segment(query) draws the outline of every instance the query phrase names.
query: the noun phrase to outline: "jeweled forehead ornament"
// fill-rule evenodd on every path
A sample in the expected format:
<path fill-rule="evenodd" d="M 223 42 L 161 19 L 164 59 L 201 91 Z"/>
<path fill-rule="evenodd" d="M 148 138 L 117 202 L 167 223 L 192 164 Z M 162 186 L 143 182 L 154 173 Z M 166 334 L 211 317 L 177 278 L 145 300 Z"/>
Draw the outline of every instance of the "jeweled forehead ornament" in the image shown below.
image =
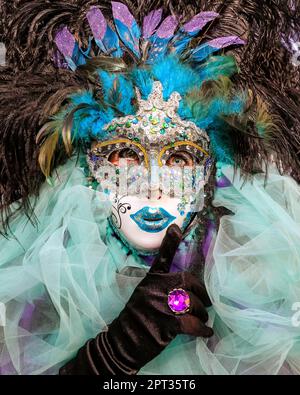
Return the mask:
<path fill-rule="evenodd" d="M 114 119 L 104 127 L 108 137 L 107 141 L 98 142 L 91 151 L 92 155 L 103 155 L 113 146 L 119 149 L 128 147 L 137 149 L 140 156 L 147 162 L 146 153 L 153 149 L 160 153 L 159 158 L 160 162 L 163 155 L 169 148 L 178 149 L 186 149 L 193 152 L 204 159 L 208 159 L 209 155 L 209 138 L 206 132 L 198 127 L 195 123 L 181 119 L 177 112 L 182 99 L 180 93 L 174 92 L 166 102 L 163 97 L 163 88 L 160 81 L 154 81 L 152 91 L 147 100 L 142 99 L 140 91 L 136 87 L 136 97 L 138 110 L 136 114 Z"/>

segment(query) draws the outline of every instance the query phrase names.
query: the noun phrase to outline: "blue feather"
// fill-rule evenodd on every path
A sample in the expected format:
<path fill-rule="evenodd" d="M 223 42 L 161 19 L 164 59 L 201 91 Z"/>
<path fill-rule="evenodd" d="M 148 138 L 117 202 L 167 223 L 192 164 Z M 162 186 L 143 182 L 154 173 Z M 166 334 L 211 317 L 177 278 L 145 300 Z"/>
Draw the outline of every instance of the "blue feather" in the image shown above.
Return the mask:
<path fill-rule="evenodd" d="M 116 108 L 125 115 L 134 114 L 134 109 L 132 104 L 132 100 L 135 96 L 134 88 L 132 82 L 125 77 L 121 75 L 116 74 L 112 74 L 105 71 L 99 71 L 99 77 L 103 87 L 104 96 L 104 100 L 109 104 Z"/>
<path fill-rule="evenodd" d="M 135 113 L 135 109 L 133 105 L 132 106 L 132 101 L 135 97 L 135 93 L 134 88 L 132 82 L 125 77 L 123 76 L 119 76 L 118 81 L 119 81 L 120 103 L 117 103 L 116 106 L 120 112 L 121 111 L 124 115 L 134 114 Z"/>
<path fill-rule="evenodd" d="M 179 33 L 175 36 L 174 41 L 174 46 L 176 53 L 180 54 L 187 48 L 189 44 L 193 37 L 197 36 L 208 23 L 214 21 L 220 14 L 213 12 L 201 12 L 195 16 L 179 30 Z"/>
<path fill-rule="evenodd" d="M 94 38 L 97 45 L 101 51 L 114 57 L 122 57 L 123 53 L 122 49 L 120 48 L 120 44 L 118 36 L 110 27 L 107 23 L 105 18 L 100 9 L 96 7 L 92 7 L 87 14 L 87 18 L 90 26 L 93 33 Z"/>
<path fill-rule="evenodd" d="M 139 42 L 141 34 L 140 28 L 137 23 L 128 9 L 124 4 L 117 2 L 112 2 L 112 7 L 113 11 L 114 21 L 117 31 L 122 41 L 128 49 L 130 49 L 139 59 L 140 57 Z"/>
<path fill-rule="evenodd" d="M 139 90 L 143 99 L 147 99 L 150 94 L 152 90 L 153 84 L 153 79 L 151 74 L 149 70 L 145 69 L 135 68 L 131 73 L 132 79 L 134 83 L 134 84 Z"/>
<path fill-rule="evenodd" d="M 174 40 L 174 48 L 176 53 L 178 54 L 182 54 L 182 53 L 188 46 L 192 38 L 192 37 L 185 33 L 181 31 L 176 37 Z"/>
<path fill-rule="evenodd" d="M 215 52 L 219 50 L 219 48 L 213 47 L 211 46 L 207 43 L 205 43 L 194 50 L 192 57 L 193 60 L 199 62 L 200 62 L 205 59 L 210 55 Z"/>
<path fill-rule="evenodd" d="M 164 98 L 167 99 L 170 97 L 171 93 L 175 91 L 183 95 L 188 91 L 192 89 L 195 85 L 200 84 L 200 80 L 197 73 L 190 67 L 180 62 L 178 58 L 172 55 L 170 55 L 155 63 L 152 69 L 152 72 L 155 78 L 159 80 L 162 84 L 164 88 Z"/>
<path fill-rule="evenodd" d="M 203 64 L 198 68 L 199 78 L 201 83 L 207 80 L 216 80 L 221 76 L 225 76 L 230 77 L 235 74 L 238 70 L 236 62 L 233 56 L 215 56 L 211 58 L 210 57 L 209 61 Z"/>
<path fill-rule="evenodd" d="M 223 132 L 224 133 L 220 132 L 221 128 L 217 130 L 214 129 L 209 132 L 210 142 L 210 147 L 214 157 L 216 161 L 225 163 L 229 164 L 233 164 L 234 163 L 233 158 L 233 154 L 232 143 L 230 140 L 229 135 L 227 131 Z"/>
<path fill-rule="evenodd" d="M 138 41 L 140 36 L 140 31 L 137 25 L 138 24 L 133 25 L 130 31 L 121 21 L 115 20 L 115 24 L 119 35 L 122 41 L 128 49 L 129 49 L 139 58 L 141 57 L 140 53 Z"/>
<path fill-rule="evenodd" d="M 83 49 L 79 47 L 78 43 L 76 42 L 73 52 L 72 59 L 73 64 L 75 64 L 77 69 L 78 65 L 79 66 L 85 65 L 88 58 L 89 58 L 90 50 L 91 52 L 92 39 L 90 39 L 88 48 L 84 51 Z"/>
<path fill-rule="evenodd" d="M 71 104 L 67 111 L 65 115 L 80 104 L 87 104 L 90 106 L 88 108 L 79 110 L 75 113 L 73 123 L 72 133 L 73 139 L 77 140 L 81 139 L 82 140 L 89 141 L 92 139 L 102 139 L 106 137 L 103 127 L 113 119 L 116 115 L 112 109 L 110 108 L 103 109 L 100 105 L 93 97 L 92 93 L 88 92 L 77 94 L 71 96 Z"/>
<path fill-rule="evenodd" d="M 103 44 L 106 50 L 104 51 L 108 54 L 110 54 L 114 57 L 121 57 L 123 56 L 123 52 L 120 46 L 120 42 L 118 37 L 116 33 L 108 26 L 107 25 L 107 29 L 105 35 L 103 39 Z"/>
<path fill-rule="evenodd" d="M 227 37 L 222 37 L 209 41 L 208 42 L 201 45 L 194 49 L 192 53 L 192 60 L 198 62 L 200 62 L 207 58 L 213 53 L 226 48 L 230 46 L 237 45 L 242 45 L 246 43 L 238 37 L 236 36 L 229 36 Z"/>
<path fill-rule="evenodd" d="M 86 57 L 87 57 L 86 53 L 81 50 L 79 46 L 74 37 L 66 26 L 58 31 L 55 37 L 55 42 L 60 52 L 64 57 L 68 65 L 72 71 L 76 70 L 77 66 L 84 65 L 86 62 Z M 90 50 L 90 48 L 87 49 Z"/>
<path fill-rule="evenodd" d="M 170 41 L 173 37 L 176 29 L 178 25 L 178 20 L 173 16 L 168 16 L 161 24 L 154 35 L 152 35 L 149 39 L 152 45 L 149 51 L 148 58 L 148 63 L 153 63 L 162 58 L 166 54 L 168 49 L 168 45 Z"/>
<path fill-rule="evenodd" d="M 76 53 L 77 55 L 78 51 L 74 49 L 74 51 L 72 57 L 72 58 L 65 56 L 65 59 L 70 69 L 75 72 L 77 68 L 77 64 L 73 61 L 73 58 L 76 58 Z"/>

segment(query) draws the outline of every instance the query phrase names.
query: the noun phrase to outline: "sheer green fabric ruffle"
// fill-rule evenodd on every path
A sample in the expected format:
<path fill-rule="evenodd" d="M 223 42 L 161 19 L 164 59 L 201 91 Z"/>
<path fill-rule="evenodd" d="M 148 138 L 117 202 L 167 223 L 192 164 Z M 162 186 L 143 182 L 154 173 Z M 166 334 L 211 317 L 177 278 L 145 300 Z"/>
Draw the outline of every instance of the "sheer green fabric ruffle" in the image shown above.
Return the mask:
<path fill-rule="evenodd" d="M 131 254 L 107 229 L 110 203 L 104 200 L 103 195 L 86 187 L 84 173 L 72 160 L 59 170 L 53 186 L 45 184 L 41 191 L 36 208 L 38 226 L 34 227 L 25 216 L 17 216 L 11 227 L 16 239 L 0 238 L 0 300 L 6 307 L 6 321 L 0 329 L 0 365 L 2 374 L 57 374 L 59 367 L 74 356 L 79 348 L 90 338 L 105 329 L 123 308 L 133 290 L 149 269 L 143 260 Z M 216 334 L 211 340 L 206 340 L 180 336 L 159 356 L 142 369 L 140 374 L 300 374 L 300 335 L 293 319 L 293 305 L 300 300 L 300 189 L 292 179 L 280 176 L 272 169 L 266 187 L 264 176 L 256 176 L 253 181 L 243 185 L 237 174 L 230 186 L 216 189 L 215 205 L 228 207 L 236 215 L 223 217 L 220 228 L 210 248 L 205 270 L 205 282 L 213 303 L 210 313 L 210 322 Z M 224 175 L 232 181 L 234 171 L 229 167 L 223 169 Z"/>

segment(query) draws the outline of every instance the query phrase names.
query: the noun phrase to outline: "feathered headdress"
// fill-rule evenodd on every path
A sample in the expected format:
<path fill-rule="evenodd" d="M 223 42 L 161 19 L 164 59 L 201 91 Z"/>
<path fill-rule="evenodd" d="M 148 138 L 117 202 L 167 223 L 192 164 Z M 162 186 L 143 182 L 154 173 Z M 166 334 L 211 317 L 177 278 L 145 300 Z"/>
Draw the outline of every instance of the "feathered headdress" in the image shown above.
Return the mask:
<path fill-rule="evenodd" d="M 0 156 L 1 178 L 1 209 L 4 225 L 8 225 L 11 203 L 18 200 L 18 207 L 30 213 L 27 197 L 38 193 L 39 187 L 45 178 L 76 149 L 85 149 L 92 140 L 100 140 L 108 137 L 106 127 L 112 120 L 137 113 L 137 90 L 145 101 L 152 90 L 154 81 L 160 81 L 166 101 L 176 91 L 182 98 L 178 112 L 182 119 L 193 122 L 208 133 L 211 141 L 211 150 L 217 160 L 226 161 L 240 167 L 245 175 L 262 169 L 262 164 L 272 156 L 281 169 L 291 171 L 299 178 L 300 122 L 297 86 L 299 71 L 289 62 L 290 54 L 283 42 L 300 26 L 298 6 L 275 1 L 220 1 L 214 0 L 200 1 L 195 6 L 193 1 L 150 1 L 143 0 L 115 2 L 90 0 L 84 1 L 19 1 L 1 4 L 5 20 L 2 27 L 2 36 L 7 48 L 7 67 L 2 70 L 0 77 L 0 93 L 1 145 Z"/>

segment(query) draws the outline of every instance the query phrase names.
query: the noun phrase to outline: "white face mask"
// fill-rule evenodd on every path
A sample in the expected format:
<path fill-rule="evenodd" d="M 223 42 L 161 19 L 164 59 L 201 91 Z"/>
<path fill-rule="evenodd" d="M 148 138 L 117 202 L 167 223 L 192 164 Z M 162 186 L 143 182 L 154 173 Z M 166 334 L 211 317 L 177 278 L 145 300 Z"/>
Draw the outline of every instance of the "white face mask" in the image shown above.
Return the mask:
<path fill-rule="evenodd" d="M 202 160 L 196 158 L 201 156 L 195 144 L 187 142 L 184 146 L 175 147 L 166 151 L 149 148 L 147 152 L 147 160 L 140 155 L 140 148 L 128 141 L 122 143 L 111 141 L 100 144 L 105 147 L 98 156 L 97 166 L 95 168 L 95 161 L 91 161 L 91 153 L 89 163 L 93 170 L 94 176 L 98 181 L 102 190 L 109 194 L 112 201 L 112 213 L 110 221 L 120 238 L 140 253 L 145 255 L 154 253 L 159 249 L 168 227 L 172 224 L 177 224 L 184 232 L 197 211 L 202 211 L 204 202 L 204 186 L 209 175 L 210 159 L 202 153 Z M 163 159 L 159 152 L 164 151 Z"/>
<path fill-rule="evenodd" d="M 209 144 L 209 139 L 205 131 L 198 128 L 194 123 L 182 120 L 177 113 L 181 98 L 177 92 L 173 92 L 168 100 L 164 101 L 162 84 L 158 81 L 154 81 L 152 91 L 147 100 L 142 99 L 140 92 L 136 89 L 137 105 L 138 109 L 136 114 L 114 119 L 105 129 L 107 134 L 114 137 L 114 139 L 97 143 L 88 154 L 88 162 L 93 177 L 100 183 L 102 190 L 108 193 L 113 199 L 113 208 L 111 223 L 123 241 L 142 253 L 148 254 L 155 252 L 160 246 L 168 227 L 172 224 L 176 224 L 184 231 L 191 220 L 191 216 L 196 212 L 202 210 L 204 198 L 204 185 L 208 179 L 211 162 L 208 152 Z M 127 166 L 129 170 L 124 172 L 123 160 Z M 188 175 L 183 169 L 188 166 Z M 196 195 L 198 200 L 194 202 Z"/>

